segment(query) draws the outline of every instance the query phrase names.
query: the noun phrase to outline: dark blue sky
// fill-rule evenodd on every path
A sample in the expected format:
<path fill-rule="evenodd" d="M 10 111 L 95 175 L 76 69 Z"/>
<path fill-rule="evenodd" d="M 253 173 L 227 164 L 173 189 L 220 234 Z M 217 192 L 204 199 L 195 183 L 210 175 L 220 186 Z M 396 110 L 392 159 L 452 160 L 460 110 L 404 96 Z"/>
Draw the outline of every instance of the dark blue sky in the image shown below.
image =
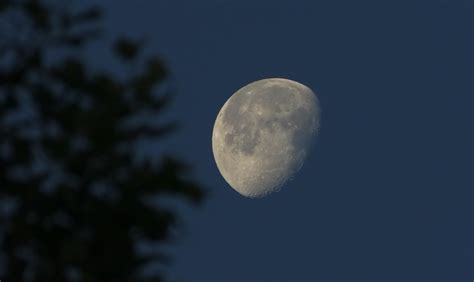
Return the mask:
<path fill-rule="evenodd" d="M 400 280 L 413 279 L 472 280 L 472 248 L 473 126 L 472 122 L 473 2 L 440 0 L 419 1 L 356 1 L 352 0 L 300 1 L 285 0 L 251 1 L 210 0 L 204 1 L 109 1 L 100 1 L 106 9 L 106 31 L 114 35 L 124 34 L 147 39 L 149 52 L 162 54 L 174 75 L 179 94 L 168 114 L 182 123 L 181 131 L 169 140 L 167 149 L 177 153 L 195 166 L 195 176 L 207 186 L 210 195 L 202 209 L 183 209 L 187 234 L 173 248 L 176 260 L 167 273 L 178 281 L 239 281 L 243 280 L 276 281 L 351 279 Z M 285 77 L 308 85 L 319 95 L 322 111 L 321 130 L 314 150 L 301 171 L 282 191 L 264 199 L 247 199 L 234 192 L 221 177 L 214 163 L 211 147 L 211 133 L 215 118 L 222 105 L 237 89 L 250 82 L 267 77 Z M 97 48 L 97 63 L 110 64 L 109 58 Z"/>

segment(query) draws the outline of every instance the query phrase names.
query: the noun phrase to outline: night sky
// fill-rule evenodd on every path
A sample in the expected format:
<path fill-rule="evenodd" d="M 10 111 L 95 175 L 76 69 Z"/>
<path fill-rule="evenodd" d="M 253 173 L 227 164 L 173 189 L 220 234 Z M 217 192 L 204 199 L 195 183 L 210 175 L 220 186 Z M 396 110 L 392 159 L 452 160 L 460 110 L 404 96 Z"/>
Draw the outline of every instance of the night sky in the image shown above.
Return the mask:
<path fill-rule="evenodd" d="M 147 52 L 161 54 L 173 74 L 177 95 L 166 116 L 181 122 L 181 130 L 167 141 L 164 148 L 143 147 L 151 151 L 169 150 L 176 153 L 195 167 L 194 176 L 207 186 L 209 196 L 201 209 L 181 207 L 184 230 L 172 250 L 176 260 L 164 271 L 175 281 L 221 281 L 370 280 L 472 280 L 472 248 L 473 126 L 472 122 L 473 2 L 440 0 L 418 1 L 297 1 L 287 0 L 249 1 L 212 0 L 202 1 L 88 1 L 101 4 L 106 11 L 105 26 L 108 36 L 126 35 L 147 40 Z M 218 112 L 226 100 L 239 88 L 253 81 L 271 77 L 283 77 L 298 81 L 310 87 L 317 93 L 321 103 L 321 129 L 312 153 L 300 172 L 281 191 L 263 199 L 246 199 L 230 188 L 221 176 L 214 162 L 211 146 L 212 127 Z M 97 64 L 114 67 L 101 42 L 89 50 Z"/>

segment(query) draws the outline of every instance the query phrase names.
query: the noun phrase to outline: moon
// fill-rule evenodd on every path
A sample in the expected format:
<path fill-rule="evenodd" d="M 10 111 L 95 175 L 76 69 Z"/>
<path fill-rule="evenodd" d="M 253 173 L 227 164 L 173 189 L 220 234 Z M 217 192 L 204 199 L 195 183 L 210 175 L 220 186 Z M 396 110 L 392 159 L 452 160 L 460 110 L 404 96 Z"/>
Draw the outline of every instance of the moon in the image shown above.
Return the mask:
<path fill-rule="evenodd" d="M 212 149 L 217 167 L 223 177 L 230 186 L 243 196 L 254 198 L 263 197 L 280 189 L 302 166 L 309 152 L 314 139 L 319 132 L 320 120 L 320 110 L 318 98 L 310 88 L 298 82 L 281 78 L 270 78 L 253 82 L 241 88 L 228 99 L 219 112 L 214 125 L 212 136 Z"/>

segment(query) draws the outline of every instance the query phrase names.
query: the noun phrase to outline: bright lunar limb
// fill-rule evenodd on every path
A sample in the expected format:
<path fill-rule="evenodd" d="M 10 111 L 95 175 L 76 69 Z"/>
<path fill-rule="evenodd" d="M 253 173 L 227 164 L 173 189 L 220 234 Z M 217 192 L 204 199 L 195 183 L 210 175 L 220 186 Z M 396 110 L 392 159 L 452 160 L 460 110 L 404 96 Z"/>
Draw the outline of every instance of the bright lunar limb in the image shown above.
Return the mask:
<path fill-rule="evenodd" d="M 229 98 L 220 111 L 215 122 L 212 135 L 212 147 L 215 160 L 219 171 L 230 186 L 245 197 L 262 197 L 280 189 L 286 181 L 300 169 L 309 151 L 312 141 L 319 131 L 320 115 L 319 100 L 311 89 L 302 84 L 291 80 L 279 78 L 271 78 L 257 81 L 249 84 L 240 89 Z"/>

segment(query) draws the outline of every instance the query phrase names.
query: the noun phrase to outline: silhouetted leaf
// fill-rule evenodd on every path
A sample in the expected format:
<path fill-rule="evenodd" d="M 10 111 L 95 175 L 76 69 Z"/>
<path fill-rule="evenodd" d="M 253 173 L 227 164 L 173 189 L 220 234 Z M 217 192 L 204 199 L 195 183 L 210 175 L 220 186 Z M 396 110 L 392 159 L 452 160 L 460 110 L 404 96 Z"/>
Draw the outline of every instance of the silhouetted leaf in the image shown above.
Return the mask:
<path fill-rule="evenodd" d="M 69 29 L 78 25 L 94 22 L 100 19 L 102 15 L 102 12 L 99 7 L 93 7 L 86 9 L 83 11 L 71 14 L 67 13 L 66 13 L 59 15 L 60 26 L 64 29 Z"/>
<path fill-rule="evenodd" d="M 148 60 L 145 69 L 143 73 L 139 76 L 135 78 L 134 83 L 134 89 L 139 97 L 142 98 L 146 97 L 150 99 L 150 93 L 153 89 L 154 86 L 165 78 L 167 74 L 167 71 L 162 62 L 158 57 L 153 57 Z"/>
<path fill-rule="evenodd" d="M 121 137 L 125 139 L 135 139 L 139 137 L 154 137 L 152 138 L 160 137 L 164 137 L 174 132 L 177 128 L 177 124 L 175 123 L 169 123 L 164 125 L 158 126 L 137 126 L 122 133 Z"/>
<path fill-rule="evenodd" d="M 71 17 L 71 20 L 76 23 L 88 21 L 91 21 L 100 19 L 102 15 L 102 11 L 99 7 L 95 6 L 96 7 L 91 7 L 75 14 L 75 15 Z"/>
<path fill-rule="evenodd" d="M 84 31 L 80 33 L 69 34 L 63 35 L 58 37 L 57 42 L 59 44 L 71 47 L 80 47 L 84 44 L 88 42 L 88 41 L 96 38 L 99 36 L 100 32 L 98 29 Z"/>
<path fill-rule="evenodd" d="M 50 29 L 51 25 L 50 20 L 50 13 L 47 9 L 47 8 L 44 4 L 37 0 L 28 0 L 24 2 L 24 6 L 25 10 L 29 15 L 34 24 L 41 30 Z"/>
<path fill-rule="evenodd" d="M 11 6 L 11 2 L 7 0 L 3 1 L 1 1 L 0 4 L 0 13 L 7 9 L 7 8 Z"/>
<path fill-rule="evenodd" d="M 62 82 L 71 87 L 80 88 L 84 85 L 85 81 L 85 73 L 83 64 L 79 60 L 72 58 L 68 58 L 59 64 L 55 66 L 51 69 L 51 74 Z"/>
<path fill-rule="evenodd" d="M 116 53 L 117 53 L 119 57 L 126 61 L 129 61 L 135 59 L 138 53 L 140 47 L 140 43 L 129 40 L 124 38 L 120 38 L 122 39 L 117 40 L 114 46 L 114 49 Z"/>

